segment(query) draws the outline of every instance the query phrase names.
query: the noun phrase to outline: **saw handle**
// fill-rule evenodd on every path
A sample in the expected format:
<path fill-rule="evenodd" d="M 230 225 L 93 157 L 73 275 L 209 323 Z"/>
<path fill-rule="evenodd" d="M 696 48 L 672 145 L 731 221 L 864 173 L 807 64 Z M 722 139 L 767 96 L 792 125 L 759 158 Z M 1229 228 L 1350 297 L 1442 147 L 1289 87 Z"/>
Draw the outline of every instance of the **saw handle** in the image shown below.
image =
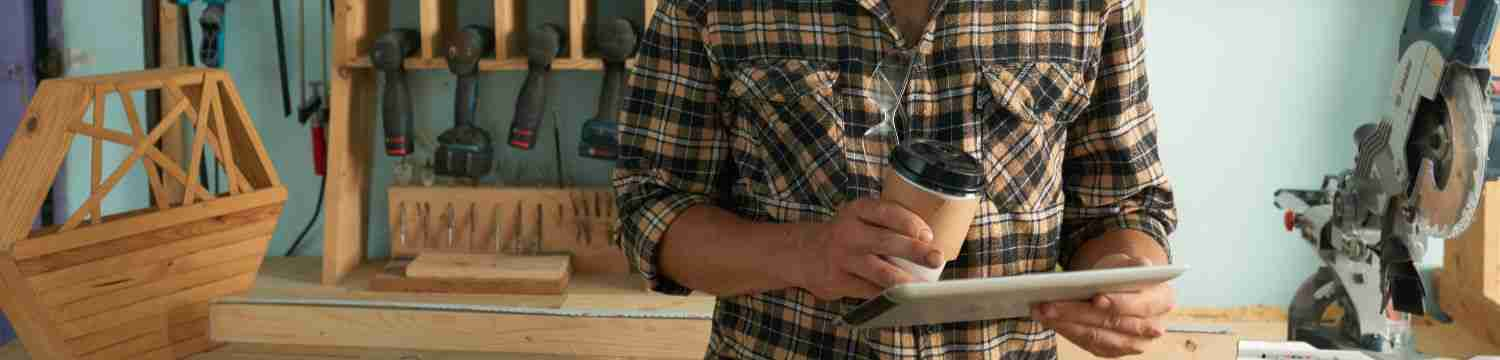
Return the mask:
<path fill-rule="evenodd" d="M 511 127 L 508 143 L 515 148 L 529 151 L 535 143 L 537 132 L 547 112 L 547 96 L 554 86 L 551 71 L 553 60 L 560 55 L 563 48 L 563 31 L 561 27 L 551 23 L 538 26 L 530 30 L 527 37 L 528 73 L 517 100 L 514 120 Z"/>

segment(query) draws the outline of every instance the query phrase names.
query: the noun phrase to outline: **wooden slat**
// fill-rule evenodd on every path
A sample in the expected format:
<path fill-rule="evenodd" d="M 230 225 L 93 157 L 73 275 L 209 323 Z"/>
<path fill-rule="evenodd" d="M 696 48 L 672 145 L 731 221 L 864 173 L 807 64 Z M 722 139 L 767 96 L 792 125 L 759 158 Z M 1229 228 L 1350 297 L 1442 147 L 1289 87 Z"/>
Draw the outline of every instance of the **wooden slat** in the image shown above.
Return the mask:
<path fill-rule="evenodd" d="M 226 262 L 222 260 L 215 264 L 190 272 L 178 274 L 123 290 L 89 298 L 60 307 L 58 311 L 60 320 L 72 320 L 90 316 L 152 298 L 166 296 L 181 290 L 228 278 L 240 274 L 256 272 L 269 237 L 266 237 L 224 248 L 226 253 L 240 253 L 238 258 Z"/>
<path fill-rule="evenodd" d="M 587 4 L 588 0 L 568 0 L 569 4 L 568 23 L 566 26 L 568 33 L 569 58 L 576 59 L 585 59 L 585 35 L 587 32 L 587 21 L 588 17 Z"/>
<path fill-rule="evenodd" d="M 103 200 L 113 188 L 146 152 L 153 149 L 153 144 L 164 135 L 169 126 L 173 126 L 175 121 L 165 120 L 162 125 L 155 129 L 144 139 L 139 142 L 121 165 L 102 183 L 95 183 L 87 200 L 83 203 L 82 208 L 65 222 L 62 228 L 63 233 L 72 229 L 80 224 L 83 217 L 83 209 L 90 209 L 95 224 L 99 224 L 103 217 L 97 212 Z M 103 97 L 95 103 L 97 113 L 102 113 Z M 96 128 L 102 131 L 102 120 L 96 117 Z M 96 175 L 98 170 L 99 162 L 95 161 Z M 99 150 L 97 145 L 94 150 Z M 95 139 L 96 145 L 99 139 Z"/>
<path fill-rule="evenodd" d="M 28 282 L 41 293 L 82 283 L 102 282 L 106 284 L 112 281 L 129 280 L 121 275 L 129 272 L 121 269 L 156 266 L 172 266 L 167 261 L 180 258 L 187 263 L 179 266 L 186 267 L 198 266 L 197 259 L 213 259 L 218 253 L 205 254 L 200 257 L 183 257 L 188 254 L 194 254 L 206 250 L 271 235 L 274 230 L 274 221 L 267 221 L 262 223 L 182 240 L 168 245 L 96 261 L 57 271 L 31 277 Z"/>
<path fill-rule="evenodd" d="M 248 273 L 207 284 L 164 297 L 160 297 L 137 303 L 105 313 L 66 322 L 60 326 L 63 335 L 67 338 L 75 338 L 90 334 L 93 330 L 112 327 L 160 313 L 162 308 L 186 305 L 244 292 L 253 284 L 256 273 Z"/>
<path fill-rule="evenodd" d="M 492 295 L 379 292 L 369 290 L 372 277 L 382 268 L 380 263 L 366 263 L 349 274 L 338 286 L 325 286 L 321 284 L 322 260 L 318 257 L 269 257 L 265 262 L 257 279 L 256 287 L 244 297 L 259 298 L 343 300 L 366 300 L 379 301 L 481 305 L 497 305 L 536 308 L 558 308 L 564 303 L 563 295 L 527 295 L 505 294 Z"/>
<path fill-rule="evenodd" d="M 153 201 L 159 209 L 166 209 L 171 205 L 166 195 L 166 191 L 160 178 L 160 174 L 154 163 L 148 158 L 142 160 L 144 168 L 147 174 L 149 191 L 153 197 Z M 120 97 L 131 131 L 132 136 L 139 138 L 144 138 L 148 132 L 144 129 L 144 125 L 136 109 L 132 94 L 127 91 L 120 91 Z M 171 138 L 174 129 L 169 129 L 167 133 L 163 135 L 163 139 Z"/>
<path fill-rule="evenodd" d="M 445 55 L 440 49 L 451 40 L 456 31 L 457 19 L 457 9 L 456 2 L 441 0 L 421 0 L 420 7 L 420 32 L 421 36 L 420 57 L 431 58 L 441 57 Z"/>
<path fill-rule="evenodd" d="M 406 275 L 413 277 L 461 279 L 530 279 L 542 281 L 564 278 L 568 275 L 569 256 L 512 256 L 485 254 L 432 253 L 420 254 L 407 268 Z"/>
<path fill-rule="evenodd" d="M 343 71 L 334 64 L 329 64 L 331 74 L 335 74 L 330 80 L 330 123 L 328 127 L 327 192 L 324 206 L 325 220 L 322 283 L 334 286 L 343 276 L 357 267 L 365 256 L 365 232 L 368 210 L 368 195 L 374 136 L 373 120 L 376 94 L 374 73 L 366 71 Z M 333 58 L 346 62 L 355 58 L 363 57 L 376 33 L 386 31 L 388 6 L 370 6 L 366 0 L 342 0 L 336 8 L 336 24 L 343 28 L 334 32 Z"/>
<path fill-rule="evenodd" d="M 97 196 L 102 197 L 103 194 L 98 194 L 103 172 L 102 163 L 103 157 L 102 140 L 96 138 L 90 140 L 92 150 L 91 154 L 90 189 L 91 198 Z M 74 228 L 85 215 L 92 219 L 92 223 L 97 224 L 102 221 L 102 212 L 100 204 L 96 202 L 86 202 L 64 224 L 63 231 Z M 96 129 L 101 130 L 105 128 L 105 98 L 96 92 L 93 97 L 92 126 Z"/>
<path fill-rule="evenodd" d="M 148 157 L 158 164 L 165 174 L 170 176 L 179 182 L 176 184 L 181 184 L 185 186 L 186 191 L 190 191 L 198 195 L 200 199 L 212 199 L 212 195 L 200 184 L 196 184 L 188 179 L 187 175 L 182 172 L 182 168 L 177 161 L 172 159 L 155 148 L 148 148 L 146 153 Z M 195 184 L 187 185 L 191 183 Z"/>
<path fill-rule="evenodd" d="M 178 208 L 174 211 L 153 213 L 114 222 L 80 228 L 70 232 L 65 232 L 29 239 L 15 244 L 13 251 L 14 256 L 21 259 L 27 259 L 110 241 L 124 237 L 158 230 L 188 222 L 284 202 L 286 198 L 286 190 L 281 188 L 272 188 L 242 195 L 229 199 L 221 199 Z"/>
<path fill-rule="evenodd" d="M 224 262 L 245 256 L 260 256 L 265 252 L 264 245 L 255 245 L 255 238 L 246 238 L 242 242 L 198 252 L 155 264 L 134 267 L 128 270 L 66 285 L 60 288 L 42 291 L 40 295 L 42 303 L 52 306 L 59 307 L 104 294 L 110 297 L 120 296 L 114 292 L 157 281 L 170 276 L 176 276 L 214 266 L 225 266 Z"/>
<path fill-rule="evenodd" d="M 246 106 L 232 80 L 227 73 L 215 74 L 220 92 L 220 106 L 228 106 L 223 113 L 229 146 L 233 153 L 241 154 L 240 161 L 235 162 L 236 170 L 253 189 L 282 186 L 279 176 L 266 150 L 261 137 L 249 114 Z"/>
<path fill-rule="evenodd" d="M 69 359 L 72 354 L 59 336 L 61 331 L 51 313 L 38 303 L 30 288 L 26 286 L 18 269 L 14 265 L 16 260 L 8 254 L 0 251 L 0 306 L 4 309 L 5 315 L 14 327 L 21 340 L 34 356 L 46 359 Z"/>
<path fill-rule="evenodd" d="M 223 345 L 223 344 L 215 342 L 204 336 L 176 343 L 170 346 L 151 351 L 142 355 L 140 360 L 170 360 L 183 359 L 201 353 L 210 351 Z"/>
<path fill-rule="evenodd" d="M 709 321 L 699 320 L 573 317 L 336 307 L 332 306 L 291 306 L 222 304 L 211 307 L 211 333 L 215 340 L 230 342 L 369 347 L 415 347 L 423 350 L 490 351 L 593 356 L 685 358 L 701 358 L 707 341 Z"/>
<path fill-rule="evenodd" d="M 522 274 L 490 274 L 470 269 L 454 269 L 457 261 L 428 260 L 429 265 L 427 269 L 417 271 L 428 276 L 437 275 L 437 277 L 418 277 L 409 275 L 410 264 L 404 264 L 400 261 L 393 261 L 388 271 L 376 275 L 369 282 L 368 288 L 373 291 L 383 291 L 437 294 L 449 293 L 454 294 L 510 294 L 533 295 L 562 295 L 568 286 L 570 274 L 566 256 L 558 256 L 544 261 L 529 261 L 541 267 L 550 267 L 554 271 L 527 271 L 539 276 L 528 277 Z M 479 254 L 444 254 L 450 257 L 494 256 Z M 488 267 L 493 270 L 499 267 L 491 263 Z M 431 264 L 436 262 L 447 262 L 444 264 Z"/>
<path fill-rule="evenodd" d="M 203 73 L 217 72 L 222 70 L 187 67 L 168 68 L 96 75 L 69 77 L 61 80 L 77 85 L 90 86 L 98 84 L 113 84 L 120 88 L 155 88 L 155 86 L 142 86 L 141 83 L 159 82 L 166 79 L 182 85 L 193 85 L 201 82 Z"/>
<path fill-rule="evenodd" d="M 515 35 L 518 28 L 517 21 L 522 15 L 517 8 L 519 1 L 493 1 L 494 7 L 494 37 L 496 41 L 496 59 L 505 60 L 520 53 L 517 43 L 520 37 Z"/>
<path fill-rule="evenodd" d="M 93 353 L 80 356 L 80 360 L 111 360 L 126 359 L 133 355 L 139 354 L 170 345 L 167 335 L 164 328 L 158 328 L 143 335 L 102 349 Z"/>
<path fill-rule="evenodd" d="M 138 251 L 160 246 L 173 242 L 237 228 L 258 223 L 274 223 L 281 212 L 281 205 L 273 204 L 243 211 L 188 222 L 175 226 L 151 232 L 127 236 L 92 246 L 65 251 L 21 261 L 18 266 L 25 275 L 30 276 L 63 269 L 73 266 L 109 257 L 125 255 Z M 272 226 L 269 224 L 261 224 L 261 226 Z"/>
<path fill-rule="evenodd" d="M 214 99 L 215 104 L 212 111 L 214 115 L 214 131 L 212 135 L 216 135 L 217 140 L 211 144 L 214 148 L 215 154 L 228 178 L 230 193 L 236 195 L 246 191 L 245 180 L 238 170 L 238 166 L 235 160 L 235 150 L 229 140 L 222 100 L 216 95 Z M 206 88 L 218 89 L 217 80 L 206 80 Z"/>
<path fill-rule="evenodd" d="M 67 340 L 66 345 L 79 353 L 87 353 L 143 335 L 148 332 L 163 329 L 168 329 L 169 338 L 175 341 L 179 341 L 186 337 L 191 337 L 191 333 L 207 335 L 207 328 L 206 321 L 210 302 L 206 301 L 172 309 L 161 315 L 155 315 L 130 322 L 112 328 L 100 330 L 85 336 Z M 199 325 L 199 321 L 205 324 Z"/>
<path fill-rule="evenodd" d="M 187 179 L 189 185 L 208 185 L 206 184 L 199 184 L 201 164 L 205 161 L 205 154 L 204 143 L 212 134 L 210 127 L 210 108 L 217 105 L 217 87 L 209 86 L 205 88 L 197 107 L 198 115 L 191 117 L 194 133 L 192 142 L 189 147 L 191 155 L 189 164 L 187 168 Z M 182 205 L 191 205 L 194 201 L 194 194 L 183 194 Z M 209 169 L 210 173 L 215 170 Z"/>
<path fill-rule="evenodd" d="M 119 131 L 103 128 L 97 128 L 89 124 L 81 123 L 75 123 L 71 125 L 69 130 L 78 134 L 126 146 L 134 146 L 138 144 L 144 139 L 144 135 L 136 136 Z"/>
<path fill-rule="evenodd" d="M 179 21 L 187 21 L 179 19 L 175 0 L 157 0 L 159 4 L 158 49 L 157 59 L 161 68 L 169 68 L 181 66 L 181 37 L 179 31 Z M 185 133 L 182 127 L 173 127 L 163 138 L 161 145 L 161 150 L 178 163 L 187 163 L 187 158 L 185 151 Z M 183 190 L 182 184 L 174 184 L 163 181 L 163 188 L 164 196 L 169 199 L 179 199 Z M 173 103 L 171 96 L 164 92 L 159 92 L 158 103 L 158 109 L 169 109 Z M 135 90 L 125 90 L 130 93 Z"/>
<path fill-rule="evenodd" d="M 39 211 L 56 176 L 56 171 L 36 171 L 36 169 L 56 169 L 61 166 L 73 136 L 67 129 L 69 125 L 80 120 L 85 112 L 89 95 L 83 87 L 71 83 L 48 80 L 42 83 L 20 121 L 6 151 L 0 159 L 0 174 L 9 174 L 0 178 L 0 196 L 0 214 L 34 214 Z M 35 218 L 27 216 L 0 216 L 0 251 L 10 250 L 14 243 L 28 235 Z"/>

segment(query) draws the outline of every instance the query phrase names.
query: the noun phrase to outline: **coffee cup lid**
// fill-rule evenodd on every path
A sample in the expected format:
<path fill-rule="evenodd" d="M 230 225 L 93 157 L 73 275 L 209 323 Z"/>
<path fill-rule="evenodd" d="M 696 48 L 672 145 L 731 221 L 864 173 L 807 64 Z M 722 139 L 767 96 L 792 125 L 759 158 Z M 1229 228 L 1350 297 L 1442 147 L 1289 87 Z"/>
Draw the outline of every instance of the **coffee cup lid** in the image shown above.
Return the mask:
<path fill-rule="evenodd" d="M 974 194 L 980 191 L 983 185 L 983 177 L 979 161 L 965 152 L 960 148 L 951 144 L 930 140 L 920 139 L 903 143 L 894 150 L 890 159 L 890 164 L 899 175 L 916 184 L 929 189 L 957 196 L 965 196 Z"/>

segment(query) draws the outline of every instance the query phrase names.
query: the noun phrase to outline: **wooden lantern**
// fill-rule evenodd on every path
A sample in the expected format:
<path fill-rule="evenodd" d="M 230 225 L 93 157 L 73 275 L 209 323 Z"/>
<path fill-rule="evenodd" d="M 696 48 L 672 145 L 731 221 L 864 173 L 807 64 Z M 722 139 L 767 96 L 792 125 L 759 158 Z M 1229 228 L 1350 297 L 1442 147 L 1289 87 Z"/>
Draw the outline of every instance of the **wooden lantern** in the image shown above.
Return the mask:
<path fill-rule="evenodd" d="M 177 359 L 218 346 L 208 338 L 208 306 L 213 299 L 250 290 L 287 195 L 229 76 L 221 70 L 180 68 L 44 81 L 39 87 L 0 163 L 0 261 L 0 302 L 30 354 L 36 359 Z M 92 148 L 91 191 L 81 207 L 60 225 L 33 231 L 32 224 L 76 135 L 87 136 Z M 152 204 L 144 209 L 110 215 L 102 214 L 101 202 L 138 163 L 147 175 Z M 137 111 L 131 94 L 160 89 L 165 116 L 152 128 L 146 128 Z M 215 193 L 197 181 L 207 146 L 227 177 L 227 192 Z M 156 148 L 164 135 L 194 130 L 186 165 Z M 104 127 L 107 98 L 115 97 L 129 119 L 129 133 Z M 132 150 L 119 166 L 106 174 L 100 161 L 104 142 L 122 145 Z M 84 117 L 92 105 L 91 120 Z"/>

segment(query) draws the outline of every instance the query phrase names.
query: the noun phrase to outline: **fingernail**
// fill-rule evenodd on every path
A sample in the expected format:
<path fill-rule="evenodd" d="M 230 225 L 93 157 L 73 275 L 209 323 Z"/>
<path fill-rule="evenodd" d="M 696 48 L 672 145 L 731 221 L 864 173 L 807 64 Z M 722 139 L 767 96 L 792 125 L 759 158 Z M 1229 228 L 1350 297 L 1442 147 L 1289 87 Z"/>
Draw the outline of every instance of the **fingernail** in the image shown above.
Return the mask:
<path fill-rule="evenodd" d="M 1096 297 L 1094 303 L 1095 307 L 1099 309 L 1105 309 L 1109 308 L 1110 302 L 1109 297 L 1100 295 Z"/>
<path fill-rule="evenodd" d="M 919 239 L 924 242 L 931 243 L 934 239 L 934 235 L 930 229 L 922 229 L 919 235 Z"/>
<path fill-rule="evenodd" d="M 1159 337 L 1164 336 L 1164 331 L 1161 327 L 1157 326 L 1154 326 L 1150 328 L 1150 330 L 1151 336 L 1155 337 Z"/>
<path fill-rule="evenodd" d="M 929 252 L 926 257 L 926 262 L 929 268 L 936 268 L 942 266 L 943 262 L 942 255 L 939 251 L 934 250 Z"/>

